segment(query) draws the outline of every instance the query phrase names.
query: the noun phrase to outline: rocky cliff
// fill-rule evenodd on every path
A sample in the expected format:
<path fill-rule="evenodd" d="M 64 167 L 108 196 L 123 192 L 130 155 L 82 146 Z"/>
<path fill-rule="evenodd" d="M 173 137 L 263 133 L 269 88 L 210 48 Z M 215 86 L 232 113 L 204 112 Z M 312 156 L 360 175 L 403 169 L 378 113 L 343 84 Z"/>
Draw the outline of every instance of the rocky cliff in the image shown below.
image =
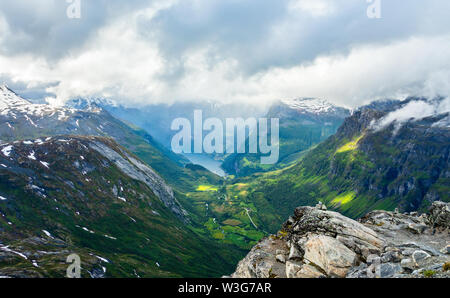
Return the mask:
<path fill-rule="evenodd" d="M 294 215 L 289 218 L 278 233 L 260 241 L 238 265 L 231 277 L 240 278 L 311 278 L 327 277 L 350 278 L 368 278 L 373 277 L 390 278 L 413 277 L 450 277 L 450 237 L 449 233 L 450 221 L 450 203 L 434 202 L 426 214 L 379 211 L 373 211 L 356 221 L 329 210 L 321 202 L 315 207 L 300 207 L 296 209 Z"/>

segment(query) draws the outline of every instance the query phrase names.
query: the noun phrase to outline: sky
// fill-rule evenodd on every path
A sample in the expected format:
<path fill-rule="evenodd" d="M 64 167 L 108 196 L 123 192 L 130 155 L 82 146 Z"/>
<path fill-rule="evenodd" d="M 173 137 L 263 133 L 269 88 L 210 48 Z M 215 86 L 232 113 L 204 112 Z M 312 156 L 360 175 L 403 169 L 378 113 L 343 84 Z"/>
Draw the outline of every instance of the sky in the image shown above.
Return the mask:
<path fill-rule="evenodd" d="M 74 97 L 99 97 L 112 99 L 127 106 L 185 101 L 245 102 L 259 104 L 269 103 L 275 100 L 303 97 L 318 97 L 346 107 L 356 107 L 377 99 L 405 97 L 411 95 L 433 96 L 450 94 L 450 0 L 169 0 L 0 0 L 0 80 L 25 97 L 44 100 L 52 104 L 60 105 Z"/>

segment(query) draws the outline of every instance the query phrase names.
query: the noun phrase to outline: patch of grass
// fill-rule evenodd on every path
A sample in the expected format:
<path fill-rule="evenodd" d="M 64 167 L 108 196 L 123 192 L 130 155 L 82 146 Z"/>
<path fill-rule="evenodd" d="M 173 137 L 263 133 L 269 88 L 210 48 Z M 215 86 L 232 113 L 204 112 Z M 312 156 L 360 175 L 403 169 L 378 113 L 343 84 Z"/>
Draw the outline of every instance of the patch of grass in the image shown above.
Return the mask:
<path fill-rule="evenodd" d="M 355 198 L 356 194 L 353 192 L 347 192 L 349 193 L 345 193 L 335 198 L 331 203 L 335 205 L 342 205 L 340 206 L 347 204 L 353 200 Z"/>
<path fill-rule="evenodd" d="M 207 185 L 199 185 L 196 190 L 199 191 L 203 192 L 210 191 L 217 192 L 218 190 L 218 188 L 213 186 Z"/>
<path fill-rule="evenodd" d="M 436 276 L 436 271 L 432 270 L 425 270 L 423 273 L 423 274 L 426 278 L 430 278 L 434 276 L 435 274 Z"/>
<path fill-rule="evenodd" d="M 336 153 L 341 153 L 355 150 L 356 149 L 357 149 L 359 141 L 364 137 L 364 134 L 361 135 L 355 138 L 351 141 L 345 144 L 336 150 Z"/>
<path fill-rule="evenodd" d="M 223 222 L 224 225 L 237 226 L 241 225 L 242 223 L 241 221 L 234 219 L 228 219 L 224 221 Z"/>
<path fill-rule="evenodd" d="M 446 271 L 450 270 L 450 262 L 446 262 L 443 266 L 443 270 Z"/>

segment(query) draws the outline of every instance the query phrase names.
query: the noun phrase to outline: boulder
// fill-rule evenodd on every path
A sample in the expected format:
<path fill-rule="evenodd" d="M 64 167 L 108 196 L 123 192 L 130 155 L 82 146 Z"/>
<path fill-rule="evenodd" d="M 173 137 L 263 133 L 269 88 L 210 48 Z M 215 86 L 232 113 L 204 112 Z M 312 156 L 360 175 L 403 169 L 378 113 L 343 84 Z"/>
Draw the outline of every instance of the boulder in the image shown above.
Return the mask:
<path fill-rule="evenodd" d="M 389 278 L 422 277 L 428 269 L 436 272 L 433 277 L 450 278 L 450 271 L 447 267 L 450 239 L 446 224 L 448 203 L 434 202 L 429 215 L 381 211 L 371 211 L 357 222 L 336 212 L 324 210 L 323 203 L 316 207 L 299 207 L 283 226 L 281 237 L 268 237 L 259 242 L 241 262 L 232 277 L 242 278 L 247 277 L 267 278 L 272 277 L 307 278 L 330 277 L 365 278 Z"/>
<path fill-rule="evenodd" d="M 380 265 L 379 273 L 381 278 L 389 278 L 394 277 L 398 274 L 402 273 L 403 271 L 402 267 L 398 264 L 390 263 L 385 263 Z"/>
<path fill-rule="evenodd" d="M 276 255 L 276 260 L 281 263 L 286 263 L 286 259 L 284 255 L 283 254 L 280 254 Z"/>
<path fill-rule="evenodd" d="M 306 243 L 304 249 L 305 253 L 304 258 L 315 265 L 321 268 L 328 276 L 339 277 L 345 277 L 348 271 L 356 262 L 356 254 L 336 239 L 326 236 L 320 235 L 311 237 Z"/>
<path fill-rule="evenodd" d="M 350 239 L 360 248 L 365 247 L 374 252 L 380 251 L 384 243 L 383 239 L 380 238 L 376 232 L 360 223 L 359 223 L 336 212 L 320 210 L 310 207 L 300 207 L 295 210 L 294 220 L 296 221 L 293 228 L 295 234 L 301 236 L 307 233 L 316 233 L 320 234 L 326 231 L 328 235 L 331 235 L 335 237 L 340 236 Z"/>
<path fill-rule="evenodd" d="M 410 258 L 405 258 L 407 259 L 402 259 L 400 264 L 402 268 L 413 270 L 416 268 L 415 262 Z"/>
<path fill-rule="evenodd" d="M 297 262 L 293 261 L 287 261 L 286 264 L 286 274 L 287 278 L 293 278 L 297 277 L 297 274 L 302 268 L 301 264 Z"/>
<path fill-rule="evenodd" d="M 437 202 L 433 202 L 432 206 L 430 207 L 428 215 L 428 219 L 433 226 L 433 227 L 450 228 L 450 203 L 441 202 L 439 201 L 435 201 Z"/>
<path fill-rule="evenodd" d="M 306 264 L 302 266 L 301 270 L 297 272 L 296 277 L 299 278 L 317 278 L 326 277 L 324 273 L 323 273 L 316 267 L 312 265 Z"/>
<path fill-rule="evenodd" d="M 296 245 L 291 245 L 289 255 L 289 260 L 293 260 L 302 259 L 303 257 L 303 253 L 298 249 Z"/>
<path fill-rule="evenodd" d="M 415 263 L 418 264 L 422 263 L 425 260 L 431 257 L 428 253 L 422 250 L 417 250 L 412 254 L 412 258 Z"/>

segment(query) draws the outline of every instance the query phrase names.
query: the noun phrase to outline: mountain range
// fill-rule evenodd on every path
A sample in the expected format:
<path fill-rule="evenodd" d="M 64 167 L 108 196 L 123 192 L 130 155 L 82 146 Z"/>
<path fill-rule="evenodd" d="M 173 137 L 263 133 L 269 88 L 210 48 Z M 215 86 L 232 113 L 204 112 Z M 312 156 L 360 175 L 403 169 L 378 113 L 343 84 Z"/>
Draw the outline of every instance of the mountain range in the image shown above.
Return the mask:
<path fill-rule="evenodd" d="M 3 85 L 0 89 L 0 127 L 1 133 L 0 156 L 1 161 L 0 206 L 0 266 L 2 275 L 15 276 L 64 276 L 65 272 L 57 270 L 64 265 L 66 254 L 71 251 L 79 253 L 83 260 L 89 263 L 83 276 L 103 276 L 108 269 L 108 276 L 220 276 L 225 270 L 231 270 L 232 265 L 243 252 L 240 248 L 217 243 L 211 237 L 202 233 L 203 213 L 198 213 L 191 202 L 186 200 L 185 193 L 196 190 L 198 183 L 221 184 L 221 178 L 201 168 L 187 164 L 185 159 L 168 151 L 144 131 L 125 124 L 98 107 L 93 107 L 83 110 L 30 103 Z"/>
<path fill-rule="evenodd" d="M 232 154 L 226 157 L 222 166 L 228 173 L 238 176 L 247 176 L 253 173 L 267 171 L 285 167 L 294 162 L 311 148 L 335 133 L 346 117 L 350 115 L 351 110 L 334 105 L 323 99 L 309 98 L 299 98 L 292 100 L 283 100 L 272 104 L 265 116 L 268 119 L 275 118 L 279 119 L 280 126 L 279 133 L 279 142 L 280 152 L 278 162 L 274 165 L 261 165 L 259 162 L 260 156 L 253 154 Z"/>
<path fill-rule="evenodd" d="M 125 108 L 106 100 L 75 100 L 62 107 L 33 103 L 24 99 L 5 86 L 0 86 L 0 276 L 32 277 L 62 277 L 65 273 L 67 255 L 76 251 L 83 261 L 83 277 L 201 277 L 229 275 L 237 263 L 263 237 L 276 232 L 297 206 L 315 206 L 320 200 L 331 209 L 355 219 L 375 209 L 398 210 L 402 212 L 424 211 L 436 201 L 450 202 L 449 180 L 450 116 L 446 98 L 429 98 L 411 97 L 403 101 L 393 100 L 378 101 L 351 111 L 319 99 L 305 98 L 275 102 L 269 109 L 226 106 L 205 108 L 209 116 L 220 110 L 219 117 L 248 117 L 257 111 L 257 115 L 280 119 L 280 162 L 267 168 L 259 165 L 255 156 L 246 154 L 214 155 L 208 157 L 223 161 L 222 167 L 231 175 L 225 178 L 215 175 L 202 166 L 191 163 L 186 157 L 174 154 L 167 146 L 171 118 L 177 116 L 183 117 L 198 106 L 189 103 L 132 109 Z"/>

